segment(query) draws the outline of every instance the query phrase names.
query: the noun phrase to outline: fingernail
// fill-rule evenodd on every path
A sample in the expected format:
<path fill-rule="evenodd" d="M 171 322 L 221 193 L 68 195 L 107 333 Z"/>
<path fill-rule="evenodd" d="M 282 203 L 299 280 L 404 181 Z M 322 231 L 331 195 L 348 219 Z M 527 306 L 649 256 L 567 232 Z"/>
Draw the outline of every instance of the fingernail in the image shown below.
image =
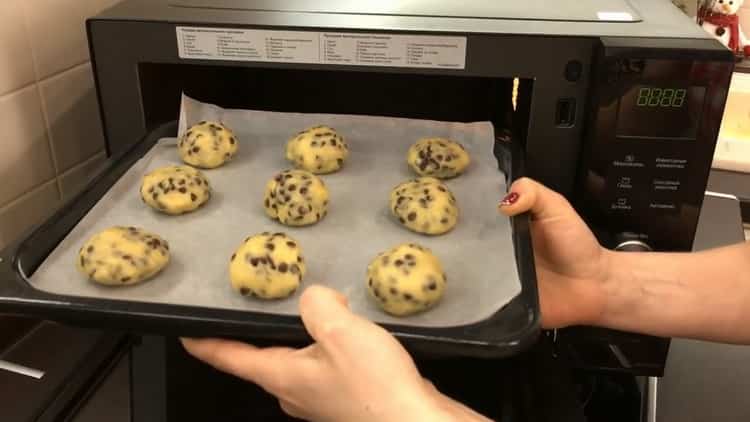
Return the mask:
<path fill-rule="evenodd" d="M 499 207 L 503 207 L 508 206 L 515 204 L 518 200 L 520 196 L 519 194 L 515 192 L 511 192 L 499 203 Z"/>

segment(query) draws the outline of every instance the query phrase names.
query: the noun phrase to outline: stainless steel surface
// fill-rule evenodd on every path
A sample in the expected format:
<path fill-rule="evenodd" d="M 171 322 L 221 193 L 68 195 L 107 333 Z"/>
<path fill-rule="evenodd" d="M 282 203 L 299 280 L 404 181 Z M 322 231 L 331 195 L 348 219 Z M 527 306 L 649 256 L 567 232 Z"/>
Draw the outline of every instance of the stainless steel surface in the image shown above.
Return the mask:
<path fill-rule="evenodd" d="M 460 16 L 467 2 L 451 3 L 450 17 L 412 16 L 389 14 L 364 14 L 340 13 L 333 7 L 326 7 L 331 13 L 297 12 L 285 12 L 262 10 L 254 11 L 231 9 L 179 7 L 171 6 L 168 0 L 128 0 L 100 14 L 97 19 L 131 19 L 149 21 L 168 21 L 213 24 L 217 22 L 240 25 L 289 26 L 305 28 L 403 30 L 418 31 L 555 35 L 588 37 L 638 37 L 642 36 L 672 38 L 713 39 L 668 0 L 631 0 L 627 2 L 596 2 L 592 0 L 569 2 L 578 12 L 560 11 L 559 2 L 551 3 L 538 0 L 531 2 L 534 6 L 549 8 L 547 12 L 542 11 L 526 10 L 525 16 L 558 14 L 572 16 L 583 13 L 587 5 L 594 9 L 595 4 L 621 4 L 614 12 L 622 9 L 624 4 L 628 4 L 644 21 L 634 23 L 622 22 L 612 24 L 571 20 L 481 19 Z M 522 11 L 528 2 L 484 2 L 486 8 L 496 7 L 494 14 L 502 14 L 503 3 L 513 3 Z M 395 9 L 396 0 L 382 1 L 385 6 L 374 7 Z M 576 2 L 584 5 L 582 9 L 577 9 Z M 282 8 L 283 4 L 272 9 Z M 486 6 L 491 3 L 498 6 Z"/>
<path fill-rule="evenodd" d="M 557 0 L 552 8 L 548 0 L 503 1 L 489 2 L 485 0 L 465 0 L 458 5 L 455 1 L 437 0 L 388 1 L 378 0 L 335 0 L 321 1 L 299 0 L 170 0 L 170 4 L 185 7 L 259 11 L 276 11 L 326 13 L 391 15 L 437 17 L 470 17 L 484 19 L 509 19 L 579 21 L 599 22 L 608 18 L 619 17 L 618 21 L 639 21 L 640 16 L 627 0 Z"/>
<path fill-rule="evenodd" d="M 750 389 L 750 347 L 727 345 L 690 340 L 674 339 L 671 346 L 664 377 L 659 381 L 659 393 L 656 399 L 657 410 L 655 422 L 750 421 L 750 403 L 747 399 L 747 394 Z M 694 248 L 697 251 L 744 241 L 744 237 L 738 200 L 708 196 L 704 204 Z"/>
<path fill-rule="evenodd" d="M 44 375 L 44 371 L 39 370 L 16 364 L 8 361 L 0 360 L 0 369 L 36 379 L 41 379 Z"/>
<path fill-rule="evenodd" d="M 629 240 L 621 243 L 615 247 L 615 251 L 627 251 L 632 252 L 636 251 L 643 252 L 648 252 L 653 250 L 649 245 L 641 241 L 637 240 Z"/>

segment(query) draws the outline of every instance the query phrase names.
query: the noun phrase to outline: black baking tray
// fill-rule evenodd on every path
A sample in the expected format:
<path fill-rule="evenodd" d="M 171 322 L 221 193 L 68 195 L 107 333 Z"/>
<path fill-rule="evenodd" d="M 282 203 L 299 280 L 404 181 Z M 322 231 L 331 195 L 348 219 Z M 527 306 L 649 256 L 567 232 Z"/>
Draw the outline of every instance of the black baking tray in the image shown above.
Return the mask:
<path fill-rule="evenodd" d="M 297 343 L 311 341 L 299 317 L 253 312 L 119 300 L 113 300 L 52 294 L 34 288 L 27 279 L 74 227 L 123 175 L 162 138 L 177 136 L 177 122 L 171 122 L 152 131 L 128 151 L 110 160 L 109 166 L 79 194 L 66 203 L 41 225 L 0 253 L 0 313 L 16 313 L 93 328 L 124 330 L 137 333 L 197 337 L 205 336 L 271 340 Z M 540 332 L 540 320 L 536 278 L 528 214 L 512 217 L 513 243 L 522 290 L 518 296 L 486 320 L 470 325 L 445 328 L 432 328 L 390 324 L 382 325 L 413 351 L 435 355 L 499 358 L 516 354 L 535 342 Z M 500 167 L 510 182 L 523 175 L 523 153 L 507 132 L 496 132 L 495 154 Z"/>

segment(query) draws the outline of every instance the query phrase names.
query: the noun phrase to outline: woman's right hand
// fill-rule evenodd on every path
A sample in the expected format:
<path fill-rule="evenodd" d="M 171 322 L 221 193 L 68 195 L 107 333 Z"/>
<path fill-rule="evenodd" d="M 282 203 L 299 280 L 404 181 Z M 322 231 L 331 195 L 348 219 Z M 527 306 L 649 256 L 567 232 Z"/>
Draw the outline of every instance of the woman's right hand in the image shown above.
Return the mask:
<path fill-rule="evenodd" d="M 609 264 L 611 253 L 600 245 L 595 237 L 567 200 L 563 196 L 528 178 L 522 178 L 513 183 L 506 198 L 499 204 L 499 210 L 506 215 L 511 216 L 527 212 L 531 213 L 531 231 L 539 290 L 542 321 L 544 328 L 558 328 L 572 325 L 597 323 L 606 308 L 605 285 L 609 275 Z"/>

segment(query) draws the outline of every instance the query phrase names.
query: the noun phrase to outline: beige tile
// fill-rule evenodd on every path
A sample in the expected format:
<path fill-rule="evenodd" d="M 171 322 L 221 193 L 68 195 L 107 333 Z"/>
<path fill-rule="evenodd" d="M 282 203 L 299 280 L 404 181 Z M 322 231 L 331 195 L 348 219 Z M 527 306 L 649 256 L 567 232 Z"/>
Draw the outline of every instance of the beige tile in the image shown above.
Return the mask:
<path fill-rule="evenodd" d="M 56 161 L 58 173 L 61 173 L 87 160 L 104 148 L 104 141 L 91 68 L 88 63 L 74 68 L 52 78 L 45 80 L 40 83 L 43 105 L 46 111 L 47 122 L 49 126 L 52 148 Z"/>
<path fill-rule="evenodd" d="M 13 202 L 0 209 L 0 247 L 5 247 L 11 242 L 15 240 L 33 226 L 40 223 L 52 213 L 60 203 L 60 198 L 56 180 L 52 180 L 31 191 Z"/>
<path fill-rule="evenodd" d="M 0 114 L 3 129 L 0 138 L 0 181 L 0 206 L 5 204 L 20 196 L 32 188 L 50 180 L 55 176 L 40 103 L 36 84 L 0 98 Z"/>
<path fill-rule="evenodd" d="M 0 96 L 28 85 L 35 80 L 34 68 L 29 39 L 24 23 L 23 14 L 21 10 L 21 4 L 23 0 L 5 0 L 0 2 Z"/>
<path fill-rule="evenodd" d="M 60 181 L 63 199 L 67 200 L 72 197 L 88 184 L 88 182 L 102 170 L 106 163 L 106 153 L 102 151 L 87 161 L 69 170 L 60 177 Z"/>
<path fill-rule="evenodd" d="M 87 61 L 89 56 L 85 28 L 85 19 L 94 15 L 100 10 L 102 0 L 23 0 L 23 9 L 34 55 L 38 81 Z"/>

